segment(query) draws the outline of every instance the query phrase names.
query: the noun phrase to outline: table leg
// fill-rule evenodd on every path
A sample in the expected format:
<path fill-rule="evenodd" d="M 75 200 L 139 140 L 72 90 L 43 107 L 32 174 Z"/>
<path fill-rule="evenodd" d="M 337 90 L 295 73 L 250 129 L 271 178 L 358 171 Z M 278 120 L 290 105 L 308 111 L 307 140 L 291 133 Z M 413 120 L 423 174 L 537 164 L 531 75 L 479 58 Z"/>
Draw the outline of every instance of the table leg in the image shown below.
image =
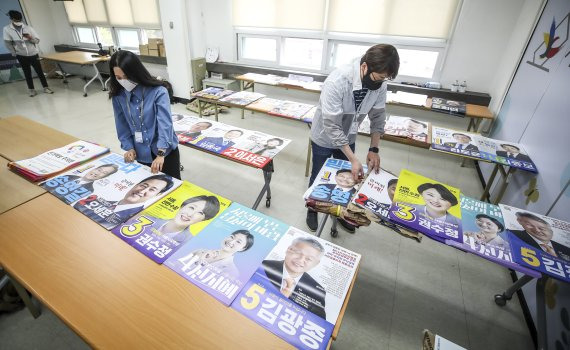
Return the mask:
<path fill-rule="evenodd" d="M 497 173 L 500 165 L 499 164 L 495 164 L 495 166 L 490 177 L 487 182 L 486 186 L 482 195 L 480 199 L 481 201 L 485 201 L 488 199 L 486 199 L 489 195 L 491 187 L 493 183 Z M 488 202 L 490 203 L 490 196 Z"/>
<path fill-rule="evenodd" d="M 319 222 L 317 230 L 315 234 L 318 237 L 322 236 L 321 235 L 327 220 L 330 215 L 331 214 L 324 214 L 324 216 Z"/>
<path fill-rule="evenodd" d="M 497 196 L 493 204 L 497 205 L 502 199 L 508 185 L 509 185 L 510 175 L 514 173 L 516 170 L 516 168 L 510 168 L 506 173 L 504 170 L 502 166 L 500 166 L 500 169 L 502 177 L 502 183 Z"/>
<path fill-rule="evenodd" d="M 198 113 L 200 118 L 202 118 L 203 117 L 202 112 L 202 103 L 200 99 L 197 99 L 198 103 Z"/>
<path fill-rule="evenodd" d="M 215 102 L 213 105 L 214 106 L 215 114 L 215 121 L 218 121 L 218 106 Z M 242 114 L 242 118 L 243 120 L 243 116 Z"/>
<path fill-rule="evenodd" d="M 471 131 L 471 130 L 474 126 L 474 119 L 475 118 L 471 117 L 470 118 L 467 129 L 468 132 Z"/>
<path fill-rule="evenodd" d="M 271 193 L 270 184 L 274 170 L 273 159 L 262 169 L 263 171 L 264 181 L 264 185 L 257 198 L 252 208 L 252 209 L 256 211 L 264 195 L 266 194 L 266 207 L 269 208 L 271 204 Z"/>
<path fill-rule="evenodd" d="M 18 294 L 30 312 L 34 318 L 38 318 L 41 314 L 41 312 L 39 308 L 33 303 L 26 289 L 15 279 L 11 277 L 9 277 L 11 283 L 12 283 L 16 290 Z"/>
<path fill-rule="evenodd" d="M 533 279 L 533 277 L 526 275 L 524 275 L 514 283 L 505 291 L 501 294 L 496 294 L 494 297 L 496 304 L 500 306 L 505 306 L 507 302 L 511 300 L 513 295 L 525 285 Z"/>
<path fill-rule="evenodd" d="M 549 277 L 548 276 L 544 276 L 537 280 L 536 289 L 537 320 L 536 330 L 537 332 L 537 350 L 547 350 L 548 348 L 547 338 L 546 315 L 545 290 L 546 283 Z"/>
<path fill-rule="evenodd" d="M 483 119 L 479 118 L 474 122 L 474 132 L 477 133 L 479 132 L 479 128 L 481 124 L 482 120 Z"/>
<path fill-rule="evenodd" d="M 309 136 L 308 145 L 306 161 L 305 177 L 308 177 L 309 175 L 310 168 L 311 162 L 312 149 L 311 144 L 311 140 Z"/>
<path fill-rule="evenodd" d="M 66 74 L 61 65 L 59 62 L 56 62 L 57 67 L 59 68 L 62 73 L 63 77 L 63 81 L 61 81 L 65 84 L 68 84 L 68 82 L 66 78 Z"/>
<path fill-rule="evenodd" d="M 103 91 L 105 91 L 105 85 L 101 75 L 95 63 L 92 64 L 92 65 L 95 71 L 95 75 L 85 84 L 83 88 L 84 92 L 84 95 L 82 96 L 86 97 L 87 96 L 87 92 L 86 90 L 88 85 L 90 85 L 95 79 L 99 79 L 100 82 L 102 86 Z"/>

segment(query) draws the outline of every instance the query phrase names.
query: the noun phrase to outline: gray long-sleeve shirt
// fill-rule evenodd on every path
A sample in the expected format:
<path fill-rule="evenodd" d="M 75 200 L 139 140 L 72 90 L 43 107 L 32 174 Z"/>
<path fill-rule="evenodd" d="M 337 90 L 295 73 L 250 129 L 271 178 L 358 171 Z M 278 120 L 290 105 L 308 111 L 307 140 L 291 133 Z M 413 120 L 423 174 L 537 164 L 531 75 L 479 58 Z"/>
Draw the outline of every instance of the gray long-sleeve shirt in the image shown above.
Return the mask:
<path fill-rule="evenodd" d="M 385 122 L 385 107 L 387 84 L 383 84 L 379 90 L 369 90 L 357 111 L 355 105 L 353 91 L 363 89 L 360 77 L 360 58 L 357 58 L 350 64 L 338 68 L 329 75 L 324 83 L 311 128 L 311 140 L 321 147 L 338 149 L 345 145 L 355 143 L 358 127 L 368 113 L 370 120 L 370 133 L 378 132 L 383 134 Z"/>
<path fill-rule="evenodd" d="M 3 28 L 3 39 L 6 47 L 13 55 L 28 56 L 33 56 L 39 53 L 37 45 L 40 40 L 33 28 L 25 24 L 23 24 L 20 30 L 11 23 Z M 32 39 L 26 39 L 23 34 L 29 34 Z"/>

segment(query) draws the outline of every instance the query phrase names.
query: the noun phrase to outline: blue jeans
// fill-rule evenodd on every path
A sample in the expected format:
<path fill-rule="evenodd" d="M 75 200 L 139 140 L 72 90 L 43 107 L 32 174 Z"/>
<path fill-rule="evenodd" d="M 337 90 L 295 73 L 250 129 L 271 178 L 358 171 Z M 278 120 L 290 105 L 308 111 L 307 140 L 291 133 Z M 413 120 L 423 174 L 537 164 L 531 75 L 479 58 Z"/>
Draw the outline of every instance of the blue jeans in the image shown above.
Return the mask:
<path fill-rule="evenodd" d="M 348 159 L 342 151 L 341 149 L 334 149 L 330 148 L 322 147 L 311 141 L 312 151 L 312 170 L 309 183 L 309 187 L 312 185 L 320 170 L 323 166 L 328 158 L 332 157 L 337 159 L 348 160 Z M 348 145 L 354 153 L 355 150 L 355 143 Z"/>

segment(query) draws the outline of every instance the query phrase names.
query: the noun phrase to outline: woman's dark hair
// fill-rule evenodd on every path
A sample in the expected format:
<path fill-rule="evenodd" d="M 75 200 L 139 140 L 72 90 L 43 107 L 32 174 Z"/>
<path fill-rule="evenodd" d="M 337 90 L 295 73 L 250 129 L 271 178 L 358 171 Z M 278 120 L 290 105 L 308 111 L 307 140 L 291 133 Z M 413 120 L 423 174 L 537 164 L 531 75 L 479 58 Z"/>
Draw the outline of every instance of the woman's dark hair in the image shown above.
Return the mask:
<path fill-rule="evenodd" d="M 492 217 L 485 214 L 478 214 L 477 216 L 476 214 L 476 219 L 486 218 L 493 222 L 498 228 L 500 230 L 497 232 L 502 232 L 504 229 L 504 227 L 502 223 L 496 219 Z"/>
<path fill-rule="evenodd" d="M 422 184 L 417 189 L 420 194 L 424 192 L 424 191 L 432 188 L 436 190 L 444 200 L 448 201 L 452 206 L 458 205 L 458 201 L 454 195 L 444 186 L 440 184 L 426 183 Z"/>
<path fill-rule="evenodd" d="M 21 21 L 23 17 L 21 12 L 14 10 L 10 10 L 9 12 L 8 10 L 8 15 L 10 19 L 10 20 Z"/>
<path fill-rule="evenodd" d="M 247 230 L 235 230 L 231 235 L 241 234 L 245 236 L 246 238 L 246 244 L 242 250 L 239 252 L 243 252 L 247 250 L 253 246 L 254 242 L 254 236 Z"/>
<path fill-rule="evenodd" d="M 368 69 L 367 75 L 373 72 L 380 73 L 386 73 L 388 79 L 394 79 L 398 74 L 400 62 L 398 52 L 394 46 L 386 44 L 379 44 L 369 48 L 361 59 L 360 64 L 366 62 Z"/>
<path fill-rule="evenodd" d="M 387 187 L 389 187 L 393 185 L 393 184 L 397 184 L 398 179 L 397 178 L 389 180 Z"/>
<path fill-rule="evenodd" d="M 119 67 L 124 73 L 129 80 L 143 86 L 162 86 L 167 87 L 167 82 L 164 82 L 153 77 L 144 66 L 136 54 L 126 50 L 119 50 L 112 55 L 109 62 L 110 74 L 110 84 L 109 97 L 117 96 L 121 92 L 122 86 L 118 82 L 114 74 L 114 67 Z"/>
<path fill-rule="evenodd" d="M 218 198 L 214 196 L 201 195 L 189 198 L 182 203 L 180 207 L 181 208 L 189 204 L 194 203 L 200 201 L 205 201 L 205 206 L 203 211 L 205 218 L 204 220 L 208 220 L 214 217 L 218 213 L 220 208 L 220 204 Z"/>

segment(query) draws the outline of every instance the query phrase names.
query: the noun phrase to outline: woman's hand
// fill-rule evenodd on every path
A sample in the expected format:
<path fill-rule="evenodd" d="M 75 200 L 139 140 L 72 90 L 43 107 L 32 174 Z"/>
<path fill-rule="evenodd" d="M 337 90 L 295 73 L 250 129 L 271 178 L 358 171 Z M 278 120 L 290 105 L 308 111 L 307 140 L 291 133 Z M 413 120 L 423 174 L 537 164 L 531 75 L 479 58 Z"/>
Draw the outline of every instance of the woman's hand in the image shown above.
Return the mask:
<path fill-rule="evenodd" d="M 126 163 L 130 163 L 134 161 L 136 158 L 136 153 L 134 149 L 132 149 L 128 151 L 124 154 L 124 160 Z"/>
<path fill-rule="evenodd" d="M 151 173 L 155 174 L 156 173 L 162 171 L 164 160 L 164 156 L 157 156 L 154 160 L 151 165 Z"/>

